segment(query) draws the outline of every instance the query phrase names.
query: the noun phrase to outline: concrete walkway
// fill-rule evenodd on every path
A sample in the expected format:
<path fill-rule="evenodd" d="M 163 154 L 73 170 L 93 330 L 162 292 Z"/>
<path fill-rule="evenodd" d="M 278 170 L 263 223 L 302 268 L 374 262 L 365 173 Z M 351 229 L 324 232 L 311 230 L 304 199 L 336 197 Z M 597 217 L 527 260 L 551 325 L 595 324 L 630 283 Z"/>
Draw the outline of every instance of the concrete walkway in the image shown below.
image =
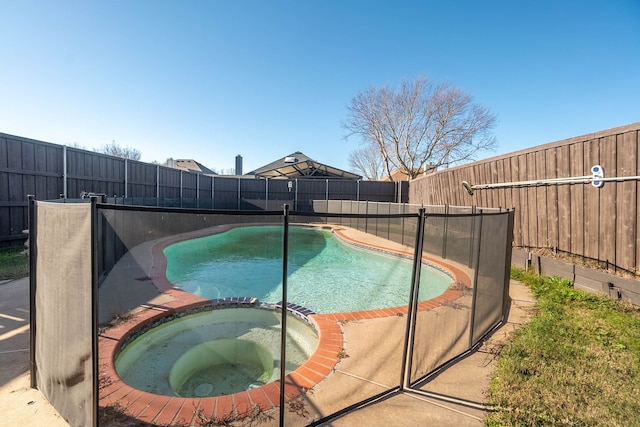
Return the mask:
<path fill-rule="evenodd" d="M 415 391 L 400 393 L 362 407 L 333 421 L 328 425 L 339 427 L 371 425 L 374 419 L 376 425 L 413 426 L 435 425 L 450 426 L 481 426 L 487 413 L 486 404 L 490 377 L 495 365 L 496 354 L 515 330 L 529 319 L 534 301 L 527 287 L 511 280 L 510 289 L 511 302 L 508 321 L 489 338 L 480 349 L 445 370 Z M 0 425 L 59 427 L 68 425 L 57 413 L 39 391 L 29 388 L 29 282 L 27 278 L 0 283 L 0 379 Z"/>
<path fill-rule="evenodd" d="M 30 378 L 29 374 L 30 358 L 29 348 L 30 344 L 29 331 L 29 278 L 24 278 L 17 280 L 0 282 L 0 425 L 4 426 L 45 427 L 64 427 L 69 426 L 58 414 L 38 390 L 30 388 Z"/>

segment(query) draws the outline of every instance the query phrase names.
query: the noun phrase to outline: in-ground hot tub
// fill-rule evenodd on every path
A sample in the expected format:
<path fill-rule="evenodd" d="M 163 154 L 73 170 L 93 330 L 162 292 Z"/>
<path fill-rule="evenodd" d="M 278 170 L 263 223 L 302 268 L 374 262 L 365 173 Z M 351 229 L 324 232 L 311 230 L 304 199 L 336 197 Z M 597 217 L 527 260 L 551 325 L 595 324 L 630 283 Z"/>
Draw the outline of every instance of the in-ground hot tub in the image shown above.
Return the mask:
<path fill-rule="evenodd" d="M 280 378 L 280 364 L 281 330 L 280 313 L 265 307 L 256 308 L 228 308 L 209 310 L 168 319 L 156 323 L 124 344 L 116 359 L 116 370 L 125 383 L 137 389 L 156 394 L 185 397 L 203 397 L 227 395 L 258 387 Z M 290 373 L 303 364 L 315 350 L 318 340 L 317 332 L 304 321 L 290 314 L 287 318 L 287 347 L 285 372 Z"/>

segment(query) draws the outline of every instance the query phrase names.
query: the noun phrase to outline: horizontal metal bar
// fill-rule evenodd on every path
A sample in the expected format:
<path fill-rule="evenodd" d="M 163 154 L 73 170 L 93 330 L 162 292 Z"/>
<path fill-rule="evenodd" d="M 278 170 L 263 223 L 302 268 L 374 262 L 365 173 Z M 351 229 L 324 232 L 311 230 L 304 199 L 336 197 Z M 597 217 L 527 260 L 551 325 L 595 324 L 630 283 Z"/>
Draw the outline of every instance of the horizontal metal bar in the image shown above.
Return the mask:
<path fill-rule="evenodd" d="M 640 176 L 632 176 L 600 178 L 596 178 L 592 176 L 588 176 L 586 177 L 571 177 L 562 179 L 560 178 L 525 181 L 500 183 L 484 184 L 472 185 L 471 188 L 475 190 L 482 189 L 496 188 L 541 185 L 550 184 L 571 184 L 582 183 L 587 184 L 595 181 L 602 182 L 618 182 L 636 180 L 640 180 Z"/>

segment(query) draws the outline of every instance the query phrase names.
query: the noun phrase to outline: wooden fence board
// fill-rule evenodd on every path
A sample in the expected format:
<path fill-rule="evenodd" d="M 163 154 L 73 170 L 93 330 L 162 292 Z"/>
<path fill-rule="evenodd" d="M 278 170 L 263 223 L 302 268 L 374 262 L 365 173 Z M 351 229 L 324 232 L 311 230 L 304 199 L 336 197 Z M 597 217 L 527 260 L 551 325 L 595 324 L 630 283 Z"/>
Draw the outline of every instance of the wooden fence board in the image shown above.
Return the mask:
<path fill-rule="evenodd" d="M 8 162 L 9 158 L 8 147 L 7 138 L 5 137 L 0 137 L 0 169 L 4 169 L 8 167 Z"/>
<path fill-rule="evenodd" d="M 550 212 L 547 197 L 548 186 L 539 186 L 531 189 L 535 195 L 536 205 L 536 215 L 535 217 L 538 240 L 536 246 L 546 248 L 551 246 L 549 240 L 548 220 Z M 547 175 L 546 170 L 546 159 L 545 150 L 540 150 L 535 152 L 534 158 L 535 162 L 535 172 L 536 178 L 544 179 Z"/>
<path fill-rule="evenodd" d="M 616 207 L 617 211 L 616 254 L 616 258 L 620 266 L 635 266 L 636 240 L 637 208 L 637 183 L 632 181 L 618 183 L 618 202 Z M 619 154 L 617 162 L 617 170 L 615 176 L 628 176 L 635 175 L 637 167 L 637 146 L 635 138 L 631 136 L 628 134 L 619 135 L 617 151 Z"/>
<path fill-rule="evenodd" d="M 572 210 L 571 199 L 571 185 L 560 185 L 557 188 L 558 230 L 558 242 L 557 249 L 566 252 L 570 252 L 572 245 L 571 222 L 571 214 Z M 570 176 L 570 151 L 569 146 L 564 146 L 554 150 L 556 153 L 556 170 L 555 177 L 566 177 Z"/>
<path fill-rule="evenodd" d="M 552 185 L 545 188 L 546 205 L 545 224 L 547 231 L 547 240 L 546 245 L 551 248 L 557 248 L 559 240 L 558 219 L 558 186 Z M 542 160 L 545 164 L 545 178 L 555 178 L 557 175 L 556 152 L 557 151 L 548 149 L 544 151 L 544 157 Z"/>
<path fill-rule="evenodd" d="M 29 143 L 21 145 L 22 149 L 22 161 L 21 168 L 25 170 L 29 170 L 31 171 L 36 170 L 35 163 L 35 149 L 34 144 Z"/>
<path fill-rule="evenodd" d="M 598 251 L 600 235 L 599 226 L 600 194 L 600 189 L 596 188 L 590 184 L 583 184 L 584 204 L 584 256 L 593 259 L 598 259 Z M 589 175 L 591 172 L 591 167 L 600 163 L 599 152 L 599 147 L 600 143 L 599 139 L 593 139 L 583 143 L 584 151 L 584 175 Z"/>
<path fill-rule="evenodd" d="M 540 246 L 538 242 L 539 238 L 537 223 L 538 210 L 536 192 L 536 187 L 526 187 L 525 190 L 527 194 L 527 199 L 528 203 L 527 210 L 528 236 L 529 246 L 538 247 Z M 535 152 L 531 152 L 526 155 L 526 176 L 530 176 L 536 179 L 535 156 Z"/>
<path fill-rule="evenodd" d="M 633 181 L 636 191 L 636 206 L 635 215 L 632 220 L 635 226 L 635 256 L 632 271 L 639 274 L 640 270 L 638 266 L 640 262 L 640 228 L 638 224 L 638 219 L 640 216 L 640 197 L 638 193 L 640 190 L 640 182 L 636 181 Z M 629 144 L 635 146 L 636 168 L 633 174 L 635 176 L 640 176 L 640 147 L 637 146 L 640 142 L 640 132 L 636 131 L 624 135 L 629 139 Z"/>
<path fill-rule="evenodd" d="M 615 248 L 616 244 L 616 216 L 617 192 L 618 184 L 612 183 L 607 183 L 599 190 L 600 196 L 599 216 L 600 224 L 599 228 L 600 232 L 598 259 L 616 265 L 616 252 Z M 605 172 L 605 176 L 614 176 L 616 172 L 617 147 L 615 134 L 603 138 L 600 149 L 600 163 Z"/>
<path fill-rule="evenodd" d="M 522 212 L 524 208 L 520 196 L 520 189 L 514 188 L 511 189 L 512 199 L 512 207 L 517 207 L 514 216 L 514 246 L 518 247 L 524 245 L 524 238 L 522 232 L 523 227 L 522 224 Z M 509 159 L 511 174 L 511 182 L 519 181 L 519 161 L 517 156 L 514 156 Z"/>
<path fill-rule="evenodd" d="M 571 253 L 584 254 L 584 188 L 583 184 L 571 184 L 571 203 L 572 209 L 570 213 L 571 221 L 571 228 L 572 244 L 570 250 Z M 583 144 L 576 143 L 569 145 L 570 155 L 570 171 L 569 176 L 580 176 L 584 175 L 584 159 Z"/>

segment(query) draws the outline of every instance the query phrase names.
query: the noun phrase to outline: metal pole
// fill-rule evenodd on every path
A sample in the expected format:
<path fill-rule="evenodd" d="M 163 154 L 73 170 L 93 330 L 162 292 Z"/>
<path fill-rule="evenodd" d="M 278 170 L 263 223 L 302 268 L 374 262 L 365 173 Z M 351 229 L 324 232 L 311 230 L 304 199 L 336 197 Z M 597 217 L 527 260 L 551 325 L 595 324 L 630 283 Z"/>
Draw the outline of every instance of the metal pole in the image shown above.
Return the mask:
<path fill-rule="evenodd" d="M 124 159 L 124 187 L 125 185 L 124 197 L 125 199 L 128 198 L 128 160 L 126 159 Z"/>
<path fill-rule="evenodd" d="M 425 208 L 420 208 L 418 216 L 418 226 L 416 235 L 413 264 L 412 279 L 409 298 L 405 338 L 403 350 L 400 384 L 399 392 L 408 387 L 410 380 L 407 380 L 407 374 L 411 368 L 411 361 L 413 353 L 413 347 L 415 335 L 415 330 L 417 314 L 417 306 L 421 268 L 422 264 L 422 257 L 424 234 Z"/>
<path fill-rule="evenodd" d="M 156 206 L 159 206 L 160 190 L 160 166 L 158 165 L 156 165 Z"/>
<path fill-rule="evenodd" d="M 36 231 L 35 204 L 35 195 L 28 195 L 28 224 L 29 254 L 30 266 L 29 271 L 30 293 L 30 383 L 30 388 L 37 388 L 37 374 L 36 355 L 35 351 L 37 326 L 36 321 L 36 299 L 37 283 L 36 276 L 37 272 L 36 265 L 37 260 L 36 241 L 37 235 Z"/>
<path fill-rule="evenodd" d="M 401 236 L 401 244 L 404 245 L 405 229 L 405 217 L 401 218 L 402 224 L 401 229 L 402 227 Z M 402 206 L 402 214 L 405 214 L 406 209 L 406 205 L 404 204 L 399 205 Z"/>
<path fill-rule="evenodd" d="M 398 182 L 394 182 L 394 201 L 398 199 Z"/>
<path fill-rule="evenodd" d="M 241 191 L 241 187 L 240 178 L 237 178 L 237 209 L 240 210 Z"/>
<path fill-rule="evenodd" d="M 472 206 L 471 209 L 471 221 L 469 241 L 469 254 L 468 267 L 471 268 L 473 267 L 473 251 L 475 235 L 475 206 Z"/>
<path fill-rule="evenodd" d="M 199 200 L 200 198 L 200 175 L 198 172 L 196 175 L 196 207 L 199 208 L 200 208 Z"/>
<path fill-rule="evenodd" d="M 329 208 L 328 204 L 329 198 L 329 181 L 330 180 L 326 179 L 326 188 L 325 192 L 326 208 L 326 212 L 329 212 Z"/>
<path fill-rule="evenodd" d="M 98 216 L 97 205 L 98 197 L 91 197 L 91 316 L 92 358 L 92 423 L 93 427 L 98 427 L 99 395 L 98 338 L 98 255 L 99 251 L 98 244 Z"/>
<path fill-rule="evenodd" d="M 67 200 L 68 194 L 67 195 L 68 188 L 68 155 L 67 146 L 63 146 L 63 198 Z"/>
<path fill-rule="evenodd" d="M 289 205 L 285 203 L 283 214 L 283 256 L 282 279 L 282 291 L 281 330 L 280 370 L 280 394 L 279 413 L 280 417 L 279 422 L 280 427 L 284 426 L 285 385 L 286 369 L 286 343 L 287 297 L 288 256 L 289 224 Z"/>
<path fill-rule="evenodd" d="M 183 172 L 184 171 L 180 170 L 180 189 L 179 193 L 180 201 L 180 207 L 184 206 L 183 205 Z"/>
<path fill-rule="evenodd" d="M 265 178 L 265 210 L 268 210 L 269 200 L 269 193 L 268 178 Z"/>
<path fill-rule="evenodd" d="M 476 253 L 476 257 L 474 269 L 474 274 L 473 289 L 471 309 L 470 328 L 469 344 L 469 348 L 472 348 L 474 344 L 473 342 L 475 322 L 475 316 L 477 293 L 477 288 L 479 273 L 480 251 L 481 247 L 482 233 L 482 229 L 483 219 L 482 210 L 480 210 L 479 225 L 479 231 L 477 239 Z"/>
<path fill-rule="evenodd" d="M 445 204 L 444 209 L 445 207 L 444 227 L 443 232 L 442 253 L 442 258 L 446 260 L 447 245 L 448 223 L 449 206 Z"/>
<path fill-rule="evenodd" d="M 369 232 L 368 231 L 368 213 L 369 201 L 365 201 L 365 233 Z"/>

